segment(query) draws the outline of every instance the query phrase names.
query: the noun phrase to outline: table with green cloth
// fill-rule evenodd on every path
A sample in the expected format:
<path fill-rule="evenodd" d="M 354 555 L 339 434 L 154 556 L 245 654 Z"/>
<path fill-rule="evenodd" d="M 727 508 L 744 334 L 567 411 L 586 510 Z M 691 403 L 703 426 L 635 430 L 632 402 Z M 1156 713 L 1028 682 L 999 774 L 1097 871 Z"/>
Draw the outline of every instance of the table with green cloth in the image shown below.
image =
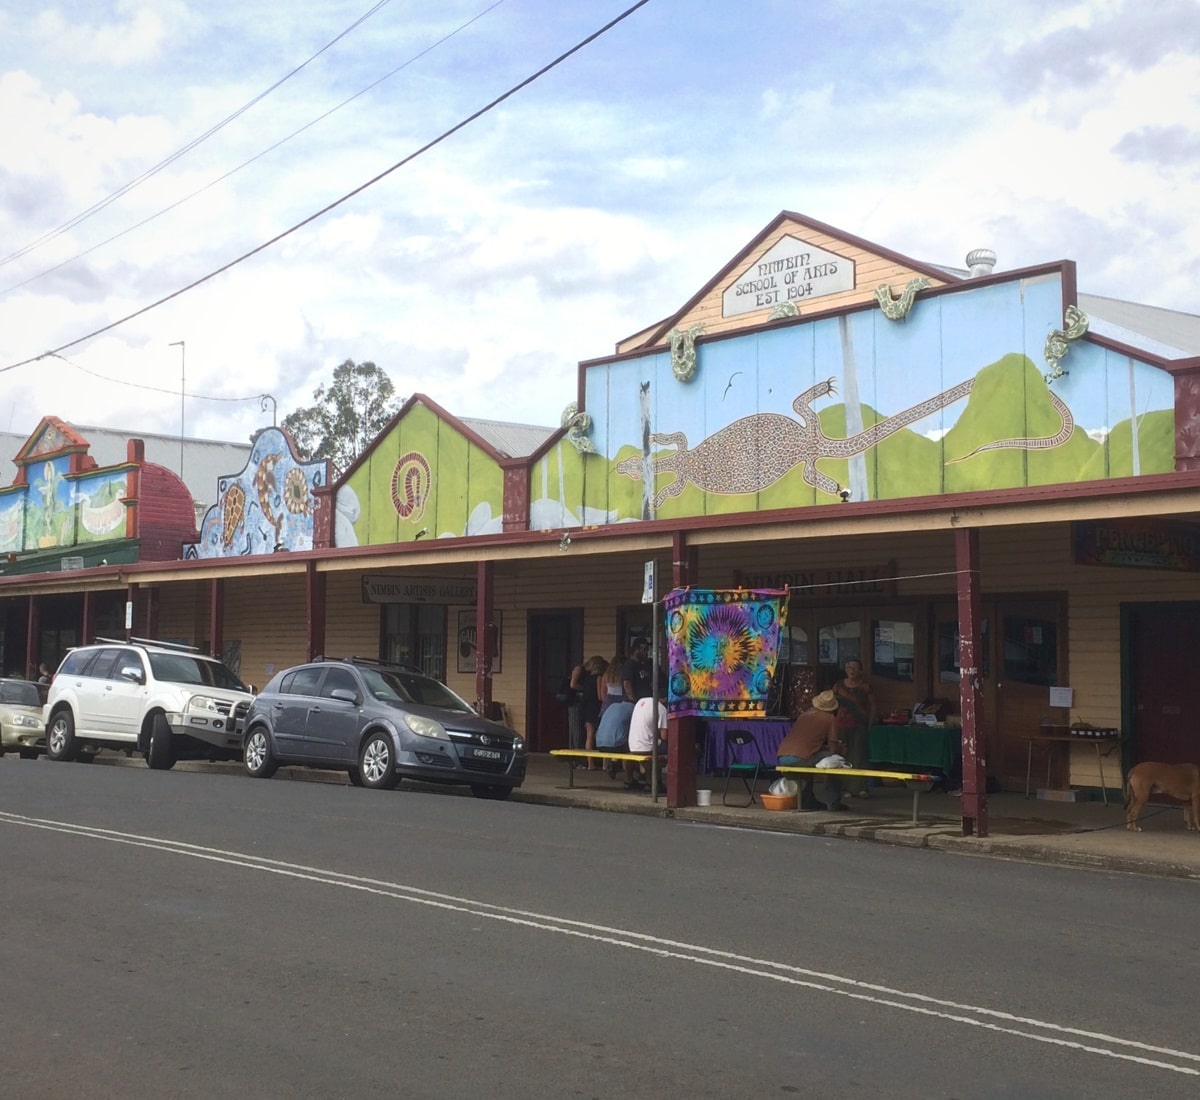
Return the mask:
<path fill-rule="evenodd" d="M 904 769 L 921 768 L 936 768 L 948 776 L 953 774 L 961 761 L 961 727 L 935 727 L 920 725 L 881 725 L 873 725 L 869 731 L 869 751 L 871 765 L 887 763 Z"/>

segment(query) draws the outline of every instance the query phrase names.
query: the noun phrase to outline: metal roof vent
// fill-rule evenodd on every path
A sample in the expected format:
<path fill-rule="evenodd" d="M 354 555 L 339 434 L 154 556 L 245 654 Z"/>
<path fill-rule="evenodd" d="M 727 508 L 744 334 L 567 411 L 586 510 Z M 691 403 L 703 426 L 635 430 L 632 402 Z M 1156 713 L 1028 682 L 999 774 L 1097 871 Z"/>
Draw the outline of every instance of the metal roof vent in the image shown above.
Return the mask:
<path fill-rule="evenodd" d="M 995 252 L 989 249 L 982 248 L 970 251 L 967 255 L 965 261 L 969 269 L 969 276 L 973 278 L 991 274 L 997 260 Z"/>

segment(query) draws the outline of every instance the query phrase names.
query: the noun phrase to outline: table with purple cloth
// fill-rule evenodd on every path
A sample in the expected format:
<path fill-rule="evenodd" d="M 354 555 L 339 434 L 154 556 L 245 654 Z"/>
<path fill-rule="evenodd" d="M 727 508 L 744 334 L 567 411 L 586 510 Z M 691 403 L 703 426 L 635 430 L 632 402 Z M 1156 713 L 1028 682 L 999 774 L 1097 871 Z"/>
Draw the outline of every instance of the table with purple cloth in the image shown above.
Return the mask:
<path fill-rule="evenodd" d="M 702 719 L 699 724 L 702 737 L 699 769 L 701 773 L 710 774 L 723 772 L 730 763 L 757 763 L 757 757 L 753 746 L 729 746 L 725 738 L 725 730 L 745 730 L 751 734 L 762 753 L 763 759 L 770 768 L 777 762 L 777 748 L 794 722 L 789 718 L 769 718 L 741 719 Z"/>

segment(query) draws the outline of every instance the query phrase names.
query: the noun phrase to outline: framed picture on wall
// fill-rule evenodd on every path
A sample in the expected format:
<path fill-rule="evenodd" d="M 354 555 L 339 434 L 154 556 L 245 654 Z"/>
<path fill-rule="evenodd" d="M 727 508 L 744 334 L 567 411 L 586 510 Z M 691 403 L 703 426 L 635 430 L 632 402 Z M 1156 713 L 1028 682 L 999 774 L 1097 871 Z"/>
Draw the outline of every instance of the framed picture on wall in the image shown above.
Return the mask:
<path fill-rule="evenodd" d="M 456 671 L 461 674 L 468 674 L 476 672 L 476 612 L 472 610 L 458 611 L 458 628 L 456 650 L 457 658 Z M 493 655 L 491 668 L 493 675 L 501 671 L 502 612 L 495 610 L 493 619 L 496 628 L 495 637 L 495 651 Z"/>

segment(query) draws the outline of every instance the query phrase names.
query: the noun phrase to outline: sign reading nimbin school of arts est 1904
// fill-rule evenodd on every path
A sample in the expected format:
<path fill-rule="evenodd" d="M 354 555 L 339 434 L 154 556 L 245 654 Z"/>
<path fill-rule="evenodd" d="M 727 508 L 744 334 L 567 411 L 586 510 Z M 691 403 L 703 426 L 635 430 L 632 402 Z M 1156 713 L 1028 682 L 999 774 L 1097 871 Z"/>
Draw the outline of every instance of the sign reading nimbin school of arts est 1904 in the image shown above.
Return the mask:
<path fill-rule="evenodd" d="M 723 316 L 729 317 L 769 308 L 788 302 L 799 304 L 802 300 L 854 289 L 855 283 L 854 265 L 853 261 L 808 244 L 790 235 L 785 236 L 753 264 L 742 271 L 724 291 L 722 309 Z"/>

